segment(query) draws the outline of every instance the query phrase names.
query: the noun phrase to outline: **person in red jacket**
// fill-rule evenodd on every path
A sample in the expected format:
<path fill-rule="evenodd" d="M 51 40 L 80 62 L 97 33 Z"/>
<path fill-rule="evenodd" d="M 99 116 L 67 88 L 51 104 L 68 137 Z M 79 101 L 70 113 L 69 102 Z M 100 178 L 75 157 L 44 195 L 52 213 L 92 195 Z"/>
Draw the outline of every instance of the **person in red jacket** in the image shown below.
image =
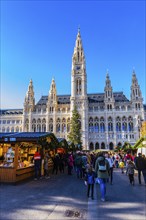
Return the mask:
<path fill-rule="evenodd" d="M 39 151 L 35 152 L 34 156 L 34 160 L 35 172 L 35 180 L 39 179 L 41 176 L 41 156 L 39 152 L 37 152 Z"/>

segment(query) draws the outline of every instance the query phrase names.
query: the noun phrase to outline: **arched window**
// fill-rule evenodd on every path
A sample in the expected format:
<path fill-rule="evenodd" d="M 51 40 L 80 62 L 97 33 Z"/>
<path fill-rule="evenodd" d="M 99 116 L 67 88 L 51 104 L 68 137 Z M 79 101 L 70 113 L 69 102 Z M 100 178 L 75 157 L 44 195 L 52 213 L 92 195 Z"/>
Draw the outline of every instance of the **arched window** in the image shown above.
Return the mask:
<path fill-rule="evenodd" d="M 14 127 L 12 127 L 11 130 L 11 132 L 14 132 Z"/>
<path fill-rule="evenodd" d="M 102 116 L 100 119 L 100 132 L 103 132 L 101 133 L 105 132 L 105 127 L 104 118 Z"/>
<path fill-rule="evenodd" d="M 77 95 L 81 95 L 82 91 L 82 83 L 80 78 L 79 77 L 76 81 L 76 93 Z"/>
<path fill-rule="evenodd" d="M 89 146 L 90 151 L 91 150 L 94 150 L 94 146 L 92 142 L 91 142 Z"/>
<path fill-rule="evenodd" d="M 114 145 L 112 144 L 114 143 L 110 142 L 109 147 L 110 150 L 113 150 Z"/>
<path fill-rule="evenodd" d="M 110 116 L 108 119 L 108 129 L 109 133 L 111 131 L 113 131 L 113 127 L 112 118 Z"/>
<path fill-rule="evenodd" d="M 46 132 L 46 124 L 42 124 L 42 132 Z"/>
<path fill-rule="evenodd" d="M 95 149 L 99 149 L 99 144 L 98 141 L 95 145 Z"/>
<path fill-rule="evenodd" d="M 7 127 L 6 132 L 10 132 L 10 129 L 11 128 Z"/>
<path fill-rule="evenodd" d="M 88 128 L 89 126 L 89 132 L 93 132 L 94 131 L 93 122 L 93 118 L 91 116 L 89 119 L 89 123 Z"/>
<path fill-rule="evenodd" d="M 37 124 L 37 132 L 41 132 L 41 125 L 39 124 Z"/>
<path fill-rule="evenodd" d="M 105 143 L 103 141 L 101 144 L 101 149 L 105 149 Z"/>

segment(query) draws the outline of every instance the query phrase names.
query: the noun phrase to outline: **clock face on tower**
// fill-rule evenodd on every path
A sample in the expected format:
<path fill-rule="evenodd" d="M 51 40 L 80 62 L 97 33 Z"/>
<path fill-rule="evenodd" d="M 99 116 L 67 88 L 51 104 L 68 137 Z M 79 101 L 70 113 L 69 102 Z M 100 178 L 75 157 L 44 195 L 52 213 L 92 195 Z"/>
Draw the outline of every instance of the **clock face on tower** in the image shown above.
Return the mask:
<path fill-rule="evenodd" d="M 76 70 L 80 70 L 80 66 L 76 66 Z"/>

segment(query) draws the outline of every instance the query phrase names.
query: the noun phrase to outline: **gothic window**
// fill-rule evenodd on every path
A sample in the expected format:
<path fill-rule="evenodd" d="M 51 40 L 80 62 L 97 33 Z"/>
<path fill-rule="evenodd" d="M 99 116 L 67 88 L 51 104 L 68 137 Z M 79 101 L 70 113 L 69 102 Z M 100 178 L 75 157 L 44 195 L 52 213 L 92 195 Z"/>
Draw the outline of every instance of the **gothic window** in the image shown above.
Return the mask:
<path fill-rule="evenodd" d="M 46 124 L 44 123 L 46 123 L 46 119 L 44 117 L 42 120 L 42 123 Z"/>
<path fill-rule="evenodd" d="M 94 130 L 95 132 L 99 132 L 99 123 L 96 122 L 94 125 Z"/>
<path fill-rule="evenodd" d="M 32 122 L 32 124 L 36 123 L 36 119 L 33 119 Z"/>
<path fill-rule="evenodd" d="M 50 118 L 49 123 L 53 123 L 53 120 L 54 119 Z"/>
<path fill-rule="evenodd" d="M 14 127 L 12 127 L 11 130 L 11 132 L 14 132 Z"/>
<path fill-rule="evenodd" d="M 116 124 L 116 130 L 117 132 L 121 132 L 121 124 L 122 123 L 118 122 Z"/>
<path fill-rule="evenodd" d="M 67 123 L 70 123 L 70 118 L 68 118 L 67 121 Z"/>
<path fill-rule="evenodd" d="M 62 120 L 62 123 L 66 123 L 66 119 L 64 117 Z"/>
<path fill-rule="evenodd" d="M 39 118 L 37 121 L 37 123 L 41 123 L 41 119 Z"/>
<path fill-rule="evenodd" d="M 49 124 L 49 131 L 52 132 L 53 132 L 53 124 L 51 124 L 53 123 Z"/>
<path fill-rule="evenodd" d="M 66 130 L 66 124 L 63 123 L 62 126 L 62 132 L 64 132 L 65 134 Z"/>
<path fill-rule="evenodd" d="M 16 127 L 16 132 L 19 132 L 19 127 Z"/>
<path fill-rule="evenodd" d="M 105 125 L 102 121 L 100 124 L 100 132 L 103 132 L 101 133 L 105 132 Z"/>
<path fill-rule="evenodd" d="M 105 149 L 105 143 L 103 141 L 101 144 L 101 149 Z"/>
<path fill-rule="evenodd" d="M 89 146 L 90 151 L 91 150 L 94 150 L 94 144 L 91 142 Z"/>
<path fill-rule="evenodd" d="M 35 132 L 36 132 L 36 125 L 34 124 L 32 124 L 32 131 Z"/>
<path fill-rule="evenodd" d="M 39 124 L 37 124 L 37 132 L 41 132 L 41 125 Z"/>
<path fill-rule="evenodd" d="M 56 131 L 59 132 L 60 132 L 60 124 L 57 124 L 56 127 Z"/>
<path fill-rule="evenodd" d="M 46 124 L 42 124 L 42 132 L 46 132 Z"/>
<path fill-rule="evenodd" d="M 57 118 L 57 123 L 60 123 L 60 118 Z"/>
<path fill-rule="evenodd" d="M 122 124 L 122 129 L 123 131 L 127 131 L 127 124 L 128 123 L 124 122 Z"/>
<path fill-rule="evenodd" d="M 112 144 L 114 143 L 110 142 L 109 147 L 110 150 L 113 150 L 114 145 Z"/>
<path fill-rule="evenodd" d="M 7 127 L 6 132 L 10 132 L 10 129 L 11 128 Z"/>
<path fill-rule="evenodd" d="M 2 131 L 4 134 L 5 132 L 5 128 L 3 126 Z"/>
<path fill-rule="evenodd" d="M 79 77 L 76 81 L 76 94 L 79 95 L 81 94 L 82 90 L 82 83 L 80 78 Z"/>
<path fill-rule="evenodd" d="M 95 145 L 95 149 L 99 149 L 99 144 L 98 141 Z"/>
<path fill-rule="evenodd" d="M 125 110 L 125 106 L 122 106 L 121 108 L 124 112 Z"/>
<path fill-rule="evenodd" d="M 110 116 L 108 119 L 108 131 L 113 131 L 113 127 L 112 118 Z"/>

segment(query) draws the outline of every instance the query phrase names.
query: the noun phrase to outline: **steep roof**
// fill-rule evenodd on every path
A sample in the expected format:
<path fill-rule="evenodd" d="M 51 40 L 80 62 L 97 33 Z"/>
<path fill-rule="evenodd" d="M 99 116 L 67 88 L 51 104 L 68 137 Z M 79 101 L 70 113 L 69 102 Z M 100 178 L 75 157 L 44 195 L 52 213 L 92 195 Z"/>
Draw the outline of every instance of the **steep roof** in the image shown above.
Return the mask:
<path fill-rule="evenodd" d="M 0 109 L 0 115 L 19 115 L 23 114 L 23 109 Z"/>

